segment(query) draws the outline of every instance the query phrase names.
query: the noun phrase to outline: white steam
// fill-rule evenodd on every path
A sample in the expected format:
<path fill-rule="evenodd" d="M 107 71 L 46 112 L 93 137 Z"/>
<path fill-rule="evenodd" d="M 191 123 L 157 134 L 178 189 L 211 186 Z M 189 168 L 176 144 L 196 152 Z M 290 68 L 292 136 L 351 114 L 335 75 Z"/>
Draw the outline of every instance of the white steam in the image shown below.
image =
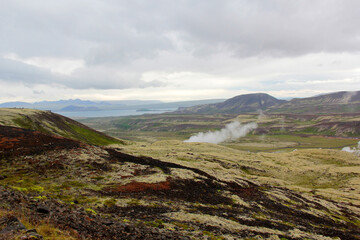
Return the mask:
<path fill-rule="evenodd" d="M 345 147 L 341 150 L 344 151 L 349 152 L 354 154 L 360 156 L 360 142 L 359 140 L 358 145 L 359 146 L 351 148 L 349 147 Z"/>
<path fill-rule="evenodd" d="M 216 131 L 211 132 L 211 131 L 205 133 L 201 132 L 191 137 L 183 142 L 205 142 L 218 144 L 219 143 L 227 141 L 232 141 L 244 136 L 250 132 L 251 131 L 257 128 L 257 123 L 253 122 L 254 123 L 242 124 L 238 121 L 234 121 L 234 122 L 227 124 L 223 129 Z"/>

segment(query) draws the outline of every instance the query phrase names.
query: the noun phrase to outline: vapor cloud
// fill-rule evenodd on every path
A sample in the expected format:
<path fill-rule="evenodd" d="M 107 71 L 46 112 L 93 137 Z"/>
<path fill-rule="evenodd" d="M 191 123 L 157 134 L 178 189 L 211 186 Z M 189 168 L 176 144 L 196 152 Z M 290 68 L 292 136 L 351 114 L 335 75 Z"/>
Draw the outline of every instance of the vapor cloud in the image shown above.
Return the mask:
<path fill-rule="evenodd" d="M 252 122 L 254 123 L 242 124 L 238 121 L 234 121 L 234 122 L 228 124 L 222 129 L 218 131 L 214 131 L 212 132 L 210 131 L 205 133 L 201 132 L 189 138 L 188 140 L 184 141 L 185 142 L 204 142 L 213 143 L 217 144 L 222 142 L 238 140 L 237 139 L 244 136 L 250 132 L 251 131 L 257 128 L 257 123 Z"/>
<path fill-rule="evenodd" d="M 351 148 L 349 147 L 345 147 L 341 150 L 343 151 L 355 154 L 355 155 L 360 156 L 360 142 L 359 140 L 358 145 L 359 146 Z"/>

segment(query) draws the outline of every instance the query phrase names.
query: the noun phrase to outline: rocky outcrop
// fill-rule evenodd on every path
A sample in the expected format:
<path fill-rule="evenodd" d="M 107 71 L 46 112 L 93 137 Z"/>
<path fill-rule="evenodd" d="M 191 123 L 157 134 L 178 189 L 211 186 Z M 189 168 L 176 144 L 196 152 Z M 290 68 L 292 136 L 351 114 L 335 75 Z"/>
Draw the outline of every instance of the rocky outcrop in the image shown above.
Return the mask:
<path fill-rule="evenodd" d="M 28 229 L 13 215 L 9 214 L 5 216 L 0 218 L 0 239 L 11 239 L 32 240 L 42 240 L 43 238 L 42 236 L 37 233 L 36 229 Z"/>

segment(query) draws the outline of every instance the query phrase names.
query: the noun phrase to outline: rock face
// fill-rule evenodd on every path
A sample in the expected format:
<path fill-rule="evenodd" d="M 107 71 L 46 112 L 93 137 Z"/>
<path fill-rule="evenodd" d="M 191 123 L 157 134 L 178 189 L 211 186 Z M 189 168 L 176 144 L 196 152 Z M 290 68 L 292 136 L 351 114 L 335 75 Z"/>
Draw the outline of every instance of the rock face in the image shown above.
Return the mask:
<path fill-rule="evenodd" d="M 117 148 L 98 147 L 63 138 L 45 135 L 34 131 L 1 126 L 0 131 L 0 173 L 7 177 L 0 180 L 0 210 L 26 214 L 32 222 L 38 222 L 44 220 L 62 229 L 72 230 L 74 236 L 80 239 L 243 239 L 251 238 L 296 239 L 360 239 L 360 207 L 350 203 L 331 201 L 315 194 L 304 194 L 287 189 L 254 182 L 246 178 L 228 176 L 224 178 L 215 175 L 217 170 L 206 171 L 199 167 L 190 167 L 184 162 L 172 162 L 141 156 L 134 156 L 123 152 Z M 218 160 L 225 169 L 235 169 L 241 167 L 234 163 L 227 165 L 220 159 L 209 159 L 213 162 Z"/>
<path fill-rule="evenodd" d="M 219 113 L 234 114 L 254 112 L 262 111 L 267 109 L 272 106 L 280 104 L 285 102 L 285 101 L 277 99 L 267 94 L 263 93 L 257 93 L 255 94 L 250 94 L 240 95 L 227 100 L 223 102 L 214 104 L 200 105 L 192 107 L 179 109 L 178 112 L 185 113 L 198 113 L 202 114 Z"/>
<path fill-rule="evenodd" d="M 10 216 L 7 216 L 0 218 L 0 224 L 2 231 L 1 229 L 0 234 L 6 234 L 10 232 L 17 231 L 26 230 L 26 227 L 14 216 Z"/>

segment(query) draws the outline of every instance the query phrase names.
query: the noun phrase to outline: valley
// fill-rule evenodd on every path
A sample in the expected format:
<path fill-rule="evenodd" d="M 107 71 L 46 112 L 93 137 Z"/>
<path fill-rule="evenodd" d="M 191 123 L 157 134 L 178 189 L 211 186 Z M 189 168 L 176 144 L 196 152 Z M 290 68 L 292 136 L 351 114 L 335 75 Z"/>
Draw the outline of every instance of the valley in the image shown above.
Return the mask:
<path fill-rule="evenodd" d="M 281 239 L 330 239 L 336 237 L 343 239 L 358 239 L 360 211 L 358 203 L 359 165 L 357 157 L 348 153 L 332 150 L 321 150 L 299 151 L 282 155 L 266 154 L 253 154 L 204 143 L 186 143 L 166 141 L 149 144 L 131 143 L 107 147 L 100 147 L 12 127 L 0 127 L 1 168 L 0 172 L 2 221 L 12 216 L 20 216 L 37 228 L 42 235 L 49 235 L 49 231 L 41 232 L 42 227 L 51 229 L 50 233 L 57 232 L 67 240 L 69 236 L 76 239 L 163 239 L 164 235 L 168 239 L 255 239 L 266 238 Z M 9 231 L 2 227 L 2 235 L 9 238 L 29 234 L 22 231 Z M 320 165 L 316 169 L 308 167 L 314 164 Z M 322 178 L 317 177 L 313 174 L 322 174 Z"/>
<path fill-rule="evenodd" d="M 360 240 L 360 1 L 353 0 L 281 1 L 277 0 L 263 1 L 239 0 L 217 1 L 115 1 L 111 0 L 65 1 L 18 1 L 1 0 L 0 19 L 0 240 Z"/>
<path fill-rule="evenodd" d="M 285 151 L 292 151 L 296 149 L 320 148 L 341 149 L 347 146 L 356 146 L 359 140 L 360 132 L 360 114 L 355 113 L 351 114 L 305 115 L 297 114 L 258 114 L 254 113 L 244 114 L 215 114 L 211 115 L 205 114 L 201 115 L 191 114 L 173 114 L 163 114 L 121 117 L 99 118 L 91 118 L 79 120 L 84 124 L 103 132 L 111 136 L 118 137 L 131 141 L 155 142 L 159 140 L 176 140 L 183 141 L 200 132 L 205 132 L 219 130 L 229 123 L 236 121 L 243 123 L 257 122 L 258 127 L 249 134 L 235 141 L 221 143 L 232 148 L 246 151 L 257 152 L 262 151 L 266 152 Z"/>
<path fill-rule="evenodd" d="M 359 158 L 360 124 L 360 113 L 332 112 L 314 114 L 304 113 L 275 113 L 268 111 L 229 113 L 188 113 L 180 112 L 134 116 L 80 119 L 80 123 L 49 111 L 25 109 L 0 109 L 0 239 L 31 239 L 35 236 L 41 239 L 222 239 L 360 239 L 360 162 Z M 241 128 L 251 123 L 253 127 L 235 139 L 217 144 L 206 142 L 183 142 L 198 133 L 232 134 L 230 124 L 239 121 L 235 128 Z"/>
<path fill-rule="evenodd" d="M 140 156 L 147 156 L 168 161 L 177 161 L 203 168 L 207 166 L 203 161 L 210 161 L 212 171 L 220 176 L 225 176 L 230 174 L 219 170 L 223 168 L 221 162 L 225 160 L 235 163 L 242 161 L 245 165 L 239 167 L 239 172 L 232 169 L 233 177 L 245 175 L 249 178 L 265 183 L 310 191 L 314 189 L 318 192 L 330 198 L 344 197 L 349 201 L 359 202 L 360 197 L 359 193 L 360 173 L 358 157 L 346 152 L 341 151 L 344 147 L 357 148 L 360 140 L 359 135 L 360 114 L 303 115 L 297 114 L 247 114 L 233 115 L 227 114 L 205 115 L 181 114 L 161 114 L 99 119 L 93 118 L 81 121 L 86 124 L 112 136 L 121 136 L 129 142 L 121 148 L 128 153 Z M 223 128 L 226 124 L 236 120 L 243 123 L 256 122 L 259 126 L 249 134 L 234 141 L 224 142 L 220 144 L 200 143 L 183 143 L 186 139 L 199 132 L 214 131 Z M 351 159 L 352 163 L 346 163 Z"/>

